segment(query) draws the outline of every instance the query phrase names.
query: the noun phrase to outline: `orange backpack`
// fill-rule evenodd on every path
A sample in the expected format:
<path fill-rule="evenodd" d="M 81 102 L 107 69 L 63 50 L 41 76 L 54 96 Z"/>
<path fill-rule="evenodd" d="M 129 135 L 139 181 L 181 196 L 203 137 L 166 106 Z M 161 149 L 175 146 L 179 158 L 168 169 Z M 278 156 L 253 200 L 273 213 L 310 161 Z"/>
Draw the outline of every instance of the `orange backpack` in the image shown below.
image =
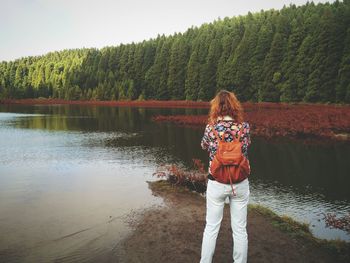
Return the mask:
<path fill-rule="evenodd" d="M 240 182 L 244 180 L 249 176 L 250 172 L 250 167 L 249 160 L 242 154 L 240 138 L 243 132 L 243 126 L 242 124 L 238 138 L 234 137 L 234 140 L 230 142 L 226 142 L 223 134 L 223 139 L 221 140 L 213 124 L 213 130 L 214 134 L 217 139 L 218 143 L 216 153 L 213 160 L 212 160 L 210 169 L 212 174 L 216 181 L 227 184 L 231 184 L 232 189 L 234 194 L 234 190 L 232 184 Z"/>

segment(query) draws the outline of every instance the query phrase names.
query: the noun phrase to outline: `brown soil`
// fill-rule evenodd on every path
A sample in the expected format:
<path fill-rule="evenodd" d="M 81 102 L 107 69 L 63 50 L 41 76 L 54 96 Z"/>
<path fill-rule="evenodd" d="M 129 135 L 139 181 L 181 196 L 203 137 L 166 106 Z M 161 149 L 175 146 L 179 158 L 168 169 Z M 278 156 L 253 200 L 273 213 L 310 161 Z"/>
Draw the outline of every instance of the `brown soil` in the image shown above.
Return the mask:
<path fill-rule="evenodd" d="M 117 254 L 118 262 L 192 262 L 199 262 L 200 258 L 202 236 L 205 224 L 205 199 L 198 194 L 174 187 L 162 188 L 151 182 L 150 187 L 154 195 L 161 196 L 167 206 L 144 211 L 135 222 L 135 216 L 131 216 L 130 224 L 134 229 L 131 235 L 119 245 Z M 248 231 L 249 245 L 248 262 L 267 262 L 271 263 L 290 262 L 339 262 L 332 256 L 330 251 L 310 241 L 290 235 L 273 226 L 267 217 L 251 209 L 248 213 Z M 224 211 L 224 216 L 217 242 L 214 262 L 232 262 L 232 239 L 229 218 L 228 204 Z"/>

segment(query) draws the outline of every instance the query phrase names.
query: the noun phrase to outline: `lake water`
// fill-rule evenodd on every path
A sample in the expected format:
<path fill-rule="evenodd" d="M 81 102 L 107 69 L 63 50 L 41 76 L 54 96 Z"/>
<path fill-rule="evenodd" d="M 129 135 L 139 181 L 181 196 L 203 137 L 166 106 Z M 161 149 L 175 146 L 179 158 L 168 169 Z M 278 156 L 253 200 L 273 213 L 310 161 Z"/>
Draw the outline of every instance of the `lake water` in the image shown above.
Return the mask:
<path fill-rule="evenodd" d="M 31 106 L 17 105 L 0 105 L 0 257 L 7 262 L 44 262 L 48 261 L 67 262 L 79 262 L 99 260 L 114 252 L 117 245 L 130 231 L 126 222 L 129 215 L 144 208 L 162 205 L 161 199 L 154 197 L 148 188 L 147 181 L 157 179 L 151 176 L 160 165 L 174 163 L 187 167 L 191 166 L 193 158 L 199 158 L 207 165 L 208 154 L 199 147 L 204 130 L 177 126 L 169 123 L 155 123 L 150 118 L 155 115 L 182 114 L 208 114 L 206 109 L 164 109 L 67 105 L 35 105 Z M 340 216 L 350 212 L 349 169 L 350 144 L 306 145 L 301 143 L 282 141 L 272 143 L 255 136 L 252 129 L 252 143 L 249 150 L 252 172 L 250 179 L 251 187 L 251 203 L 259 203 L 271 208 L 279 214 L 289 215 L 299 221 L 309 223 L 314 235 L 320 238 L 350 240 L 350 236 L 345 232 L 325 227 L 322 213 L 335 213 Z"/>

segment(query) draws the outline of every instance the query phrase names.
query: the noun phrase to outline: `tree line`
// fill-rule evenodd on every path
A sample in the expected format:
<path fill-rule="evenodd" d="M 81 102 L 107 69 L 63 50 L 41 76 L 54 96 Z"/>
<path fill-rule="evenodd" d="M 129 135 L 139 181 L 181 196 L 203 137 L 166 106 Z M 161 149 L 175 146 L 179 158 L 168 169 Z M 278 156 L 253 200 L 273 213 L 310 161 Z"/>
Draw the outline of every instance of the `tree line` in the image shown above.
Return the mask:
<path fill-rule="evenodd" d="M 98 49 L 93 48 L 73 49 L 51 52 L 41 56 L 30 56 L 11 61 L 0 62 L 0 98 L 29 98 L 46 97 L 73 100 L 132 100 L 136 99 L 179 100 L 210 100 L 219 89 L 233 90 L 241 101 L 350 103 L 350 0 L 321 4 L 308 3 L 302 6 L 288 5 L 279 10 L 272 9 L 242 16 L 219 18 L 213 22 L 190 28 L 185 33 L 175 33 L 169 36 L 162 35 L 137 43 L 124 44 Z"/>

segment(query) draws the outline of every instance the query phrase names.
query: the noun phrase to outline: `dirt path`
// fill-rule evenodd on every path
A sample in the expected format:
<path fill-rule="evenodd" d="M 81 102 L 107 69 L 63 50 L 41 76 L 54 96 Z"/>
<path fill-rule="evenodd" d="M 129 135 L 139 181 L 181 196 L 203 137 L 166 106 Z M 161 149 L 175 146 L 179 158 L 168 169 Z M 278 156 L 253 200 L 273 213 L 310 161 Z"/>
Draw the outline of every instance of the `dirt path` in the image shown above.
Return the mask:
<path fill-rule="evenodd" d="M 150 183 L 150 187 L 155 195 L 161 196 L 165 200 L 166 207 L 152 209 L 143 212 L 136 222 L 130 217 L 134 230 L 130 236 L 119 245 L 117 256 L 119 262 L 191 262 L 199 262 L 202 236 L 205 224 L 205 199 L 199 195 L 182 189 L 165 189 Z M 252 209 L 248 213 L 248 220 L 249 250 L 248 262 L 267 262 L 271 263 L 292 262 L 341 262 L 334 259 L 329 251 L 311 242 L 307 242 L 298 238 L 293 238 L 272 225 L 270 220 Z M 214 257 L 214 262 L 231 262 L 232 242 L 228 206 L 226 206 Z"/>

